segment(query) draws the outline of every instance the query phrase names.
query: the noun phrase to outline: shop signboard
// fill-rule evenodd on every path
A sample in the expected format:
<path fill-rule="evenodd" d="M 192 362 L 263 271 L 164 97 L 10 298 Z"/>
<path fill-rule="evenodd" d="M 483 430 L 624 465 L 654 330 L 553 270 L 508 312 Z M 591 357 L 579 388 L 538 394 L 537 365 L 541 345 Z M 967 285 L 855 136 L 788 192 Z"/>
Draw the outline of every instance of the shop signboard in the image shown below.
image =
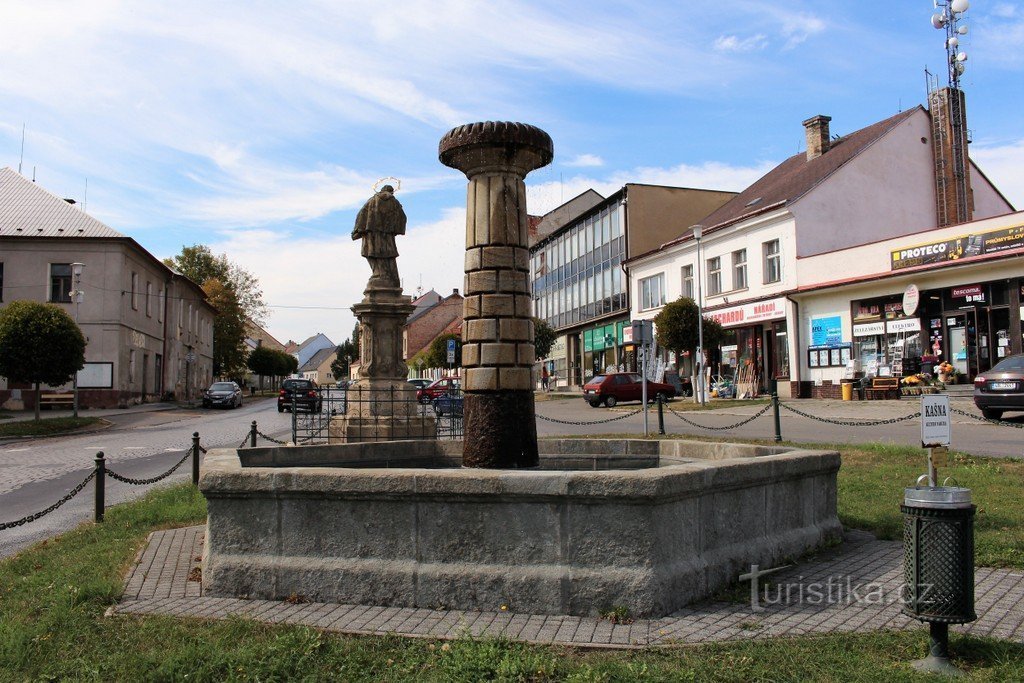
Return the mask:
<path fill-rule="evenodd" d="M 920 320 L 916 318 L 910 318 L 908 319 L 892 320 L 887 322 L 887 329 L 888 333 L 892 334 L 912 332 L 916 332 L 921 330 Z"/>
<path fill-rule="evenodd" d="M 853 337 L 864 337 L 881 335 L 885 334 L 885 322 L 874 322 L 872 323 L 857 324 L 853 326 Z"/>
<path fill-rule="evenodd" d="M 1014 226 L 983 232 L 957 236 L 924 244 L 912 246 L 891 251 L 891 271 L 922 265 L 942 263 L 979 255 L 995 253 L 1024 247 L 1024 224 L 1019 224 Z"/>
<path fill-rule="evenodd" d="M 950 290 L 950 296 L 954 299 L 963 299 L 965 303 L 985 303 L 985 291 L 983 286 L 979 284 L 975 284 L 955 287 Z"/>
<path fill-rule="evenodd" d="M 919 304 L 920 294 L 918 287 L 912 284 L 907 286 L 903 294 L 902 305 L 903 310 L 906 315 L 913 315 L 917 310 Z"/>
<path fill-rule="evenodd" d="M 786 314 L 786 298 L 778 298 L 709 312 L 705 315 L 714 319 L 724 327 L 736 327 L 766 321 L 784 318 Z"/>
<path fill-rule="evenodd" d="M 831 316 L 829 317 L 820 317 L 811 319 L 811 345 L 828 347 L 837 346 L 842 343 L 842 320 L 840 316 Z"/>

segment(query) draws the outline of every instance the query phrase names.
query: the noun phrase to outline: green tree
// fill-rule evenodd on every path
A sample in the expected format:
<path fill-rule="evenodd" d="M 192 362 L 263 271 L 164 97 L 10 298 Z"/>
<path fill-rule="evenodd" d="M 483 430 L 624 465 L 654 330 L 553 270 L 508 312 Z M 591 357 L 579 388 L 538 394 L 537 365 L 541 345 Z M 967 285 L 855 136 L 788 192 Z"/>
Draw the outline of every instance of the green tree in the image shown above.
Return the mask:
<path fill-rule="evenodd" d="M 447 361 L 447 344 L 449 339 L 456 339 L 455 352 L 455 360 L 454 367 L 461 367 L 462 362 L 461 357 L 461 336 L 453 333 L 447 333 L 439 336 L 433 340 L 428 349 L 426 356 L 427 366 L 433 368 L 446 368 L 450 365 Z"/>
<path fill-rule="evenodd" d="M 85 366 L 84 352 L 86 341 L 78 326 L 67 312 L 55 305 L 28 301 L 14 301 L 0 311 L 0 374 L 12 382 L 24 382 L 33 384 L 35 392 L 35 419 L 40 420 L 40 384 L 60 385 L 70 381 L 76 372 Z"/>
<path fill-rule="evenodd" d="M 213 327 L 213 375 L 218 376 L 240 377 L 246 365 L 245 325 L 246 319 L 234 290 L 219 279 L 211 278 L 203 283 L 203 289 L 209 301 L 218 311 Z"/>
<path fill-rule="evenodd" d="M 543 320 L 537 317 L 533 318 L 535 336 L 534 341 L 536 358 L 539 360 L 547 357 L 553 345 L 557 338 L 557 334 L 554 329 Z"/>
<path fill-rule="evenodd" d="M 689 351 L 694 359 L 699 342 L 698 320 L 700 311 L 695 301 L 687 297 L 682 297 L 666 305 L 654 319 L 657 341 L 660 346 L 680 354 L 684 351 Z M 723 328 L 715 319 L 705 316 L 703 320 L 704 349 L 717 347 L 723 339 Z"/>
<path fill-rule="evenodd" d="M 276 356 L 275 371 L 273 374 L 280 377 L 285 377 L 295 372 L 298 368 L 298 359 L 293 355 L 280 351 L 275 351 Z"/>
<path fill-rule="evenodd" d="M 350 339 L 346 339 L 342 344 L 337 346 L 336 351 L 336 357 L 331 366 L 331 370 L 332 374 L 336 380 L 348 377 L 351 362 L 358 358 L 357 344 Z"/>
<path fill-rule="evenodd" d="M 264 376 L 275 376 L 278 363 L 277 354 L 281 352 L 262 346 L 259 346 L 250 353 L 247 359 L 247 366 L 252 372 L 260 377 L 260 390 L 263 390 L 263 380 Z"/>

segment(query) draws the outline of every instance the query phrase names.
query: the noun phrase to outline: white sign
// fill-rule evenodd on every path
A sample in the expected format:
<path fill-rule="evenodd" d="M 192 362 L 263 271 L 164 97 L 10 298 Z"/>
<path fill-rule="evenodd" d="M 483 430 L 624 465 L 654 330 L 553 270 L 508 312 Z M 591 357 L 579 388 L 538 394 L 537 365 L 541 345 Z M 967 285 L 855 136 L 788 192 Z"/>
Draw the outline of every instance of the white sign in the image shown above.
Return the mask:
<path fill-rule="evenodd" d="M 877 323 L 857 324 L 853 326 L 853 337 L 859 337 L 881 335 L 885 334 L 885 322 L 875 322 Z"/>
<path fill-rule="evenodd" d="M 447 363 L 452 366 L 455 362 L 455 350 L 450 348 L 447 352 Z"/>
<path fill-rule="evenodd" d="M 903 332 L 921 331 L 920 319 L 914 318 L 910 319 L 893 320 L 888 322 L 888 332 L 892 334 Z"/>
<path fill-rule="evenodd" d="M 903 295 L 902 306 L 905 315 L 910 316 L 915 313 L 919 304 L 920 294 L 916 285 L 911 284 L 907 286 Z"/>
<path fill-rule="evenodd" d="M 786 298 L 778 298 L 770 300 L 729 308 L 721 309 L 706 313 L 707 316 L 716 320 L 724 327 L 734 327 L 767 320 L 782 318 L 786 317 Z"/>
<path fill-rule="evenodd" d="M 921 437 L 922 447 L 949 446 L 951 441 L 951 415 L 948 395 L 941 395 L 927 394 L 921 396 Z"/>

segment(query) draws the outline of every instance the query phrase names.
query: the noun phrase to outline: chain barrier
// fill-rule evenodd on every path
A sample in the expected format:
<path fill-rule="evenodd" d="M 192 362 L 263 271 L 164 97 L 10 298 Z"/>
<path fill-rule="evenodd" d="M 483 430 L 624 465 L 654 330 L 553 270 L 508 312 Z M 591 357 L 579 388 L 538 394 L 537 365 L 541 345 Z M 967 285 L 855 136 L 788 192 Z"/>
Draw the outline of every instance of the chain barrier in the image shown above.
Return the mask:
<path fill-rule="evenodd" d="M 968 412 L 953 408 L 952 407 L 951 412 L 958 415 L 972 418 L 976 420 L 1002 426 L 1006 426 L 1020 429 L 1024 428 L 1024 424 L 1011 423 L 972 414 Z"/>
<path fill-rule="evenodd" d="M 919 411 L 912 414 L 895 418 L 871 420 L 841 420 L 829 418 L 818 417 L 804 412 L 780 402 L 780 406 L 789 411 L 806 418 L 830 424 L 845 426 L 875 426 L 893 424 L 918 418 L 922 415 Z"/>
<path fill-rule="evenodd" d="M 4 523 L 0 523 L 0 531 L 20 526 L 38 519 L 54 511 L 70 500 L 84 489 L 93 479 L 97 475 L 94 469 L 82 482 L 61 499 L 54 504 L 45 509 L 13 522 Z"/>
<path fill-rule="evenodd" d="M 741 421 L 731 425 L 723 426 L 708 426 L 699 424 L 688 419 L 678 412 L 666 405 L 665 408 L 674 415 L 684 422 L 690 425 L 698 428 L 716 431 L 722 431 L 734 429 L 747 424 L 753 421 L 768 412 L 772 408 L 772 404 L 768 403 L 760 411 Z"/>
<path fill-rule="evenodd" d="M 251 438 L 251 434 L 247 433 L 246 435 L 237 447 L 237 449 L 241 449 L 245 447 L 249 443 Z"/>
<path fill-rule="evenodd" d="M 578 426 L 584 426 L 609 423 L 639 414 L 644 410 L 640 408 L 632 412 L 627 413 L 608 419 L 592 421 L 582 421 L 562 420 L 549 417 L 536 413 L 536 417 L 545 421 L 560 424 Z"/>
<path fill-rule="evenodd" d="M 281 440 L 277 439 L 269 436 L 262 432 L 257 430 L 257 435 L 262 438 L 273 443 L 280 445 L 287 445 L 289 441 Z"/>
<path fill-rule="evenodd" d="M 182 465 L 188 458 L 192 456 L 192 450 L 190 446 L 189 448 L 185 450 L 185 455 L 177 463 L 164 473 L 148 479 L 135 479 L 123 476 L 109 469 L 105 470 L 105 473 L 112 478 L 121 482 L 134 485 L 146 485 L 156 483 L 168 477 Z"/>

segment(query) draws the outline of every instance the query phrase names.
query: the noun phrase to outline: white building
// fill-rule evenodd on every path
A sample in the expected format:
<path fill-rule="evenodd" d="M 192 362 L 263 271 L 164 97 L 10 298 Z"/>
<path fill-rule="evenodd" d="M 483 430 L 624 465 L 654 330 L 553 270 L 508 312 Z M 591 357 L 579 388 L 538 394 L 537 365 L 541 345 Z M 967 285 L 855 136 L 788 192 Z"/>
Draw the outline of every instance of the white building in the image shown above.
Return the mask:
<path fill-rule="evenodd" d="M 708 349 L 712 364 L 720 362 L 723 375 L 742 367 L 756 374 L 761 389 L 778 379 L 780 395 L 801 390 L 802 373 L 801 316 L 793 296 L 803 288 L 822 283 L 819 267 L 804 265 L 816 257 L 903 236 L 916 235 L 956 221 L 955 207 L 944 201 L 956 170 L 949 164 L 941 118 L 919 106 L 842 137 L 831 139 L 828 117 L 816 116 L 804 122 L 808 151 L 789 158 L 702 221 L 703 235 L 699 245 L 689 229 L 679 238 L 625 262 L 630 281 L 632 318 L 654 318 L 665 303 L 684 296 L 696 298 L 699 283 L 705 312 L 724 325 L 728 338 L 720 349 Z M 967 178 L 969 203 L 964 209 L 976 218 L 999 216 L 1014 209 L 971 161 L 957 178 Z M 863 262 L 846 258 L 835 264 L 829 279 L 868 274 Z M 932 107 L 941 107 L 949 95 L 940 93 Z"/>

